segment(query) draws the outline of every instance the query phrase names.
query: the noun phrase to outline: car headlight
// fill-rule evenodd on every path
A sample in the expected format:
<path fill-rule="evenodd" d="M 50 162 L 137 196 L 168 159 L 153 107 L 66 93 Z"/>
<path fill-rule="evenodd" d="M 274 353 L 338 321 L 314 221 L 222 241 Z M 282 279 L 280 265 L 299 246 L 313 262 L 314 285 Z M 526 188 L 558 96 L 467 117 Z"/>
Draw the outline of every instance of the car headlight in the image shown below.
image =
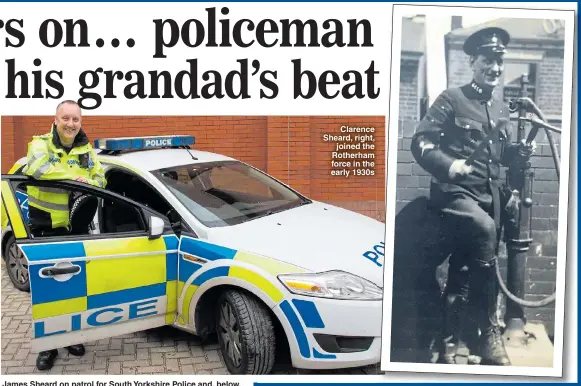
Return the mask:
<path fill-rule="evenodd" d="M 301 295 L 346 300 L 382 300 L 382 289 L 376 285 L 364 279 L 349 273 L 338 271 L 330 271 L 321 273 L 289 274 L 281 274 L 277 277 L 285 287 L 292 293 Z"/>

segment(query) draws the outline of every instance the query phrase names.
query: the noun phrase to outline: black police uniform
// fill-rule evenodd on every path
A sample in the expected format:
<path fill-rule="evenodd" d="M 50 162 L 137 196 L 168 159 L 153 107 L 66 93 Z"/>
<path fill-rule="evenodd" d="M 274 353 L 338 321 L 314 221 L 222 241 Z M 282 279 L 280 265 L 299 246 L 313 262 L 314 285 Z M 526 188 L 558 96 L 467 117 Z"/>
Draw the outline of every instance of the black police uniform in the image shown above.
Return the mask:
<path fill-rule="evenodd" d="M 495 267 L 500 230 L 501 202 L 500 166 L 507 166 L 518 152 L 518 146 L 511 144 L 508 106 L 490 91 L 473 82 L 460 87 L 447 89 L 440 94 L 418 126 L 411 145 L 411 151 L 419 165 L 433 175 L 430 193 L 431 204 L 440 214 L 443 229 L 452 240 L 455 248 L 450 258 L 447 287 L 443 297 L 444 325 L 441 345 L 444 362 L 452 362 L 466 313 L 466 305 L 469 299 L 476 314 L 472 315 L 481 332 L 480 355 L 484 363 L 503 365 L 509 364 L 500 335 L 496 314 L 498 290 Z M 464 50 L 468 55 L 489 54 L 502 55 L 509 40 L 508 32 L 497 28 L 488 28 L 477 32 L 469 37 L 464 44 Z M 449 179 L 448 172 L 454 160 L 473 158 L 472 169 L 470 174 Z M 486 141 L 484 149 L 474 154 L 481 141 Z"/>

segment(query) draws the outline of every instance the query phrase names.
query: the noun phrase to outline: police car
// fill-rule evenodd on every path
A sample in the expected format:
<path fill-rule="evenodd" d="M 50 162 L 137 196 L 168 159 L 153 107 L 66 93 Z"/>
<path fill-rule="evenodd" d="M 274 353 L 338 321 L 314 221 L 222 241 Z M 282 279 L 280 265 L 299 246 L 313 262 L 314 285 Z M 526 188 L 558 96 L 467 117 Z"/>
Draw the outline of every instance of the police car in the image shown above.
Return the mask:
<path fill-rule="evenodd" d="M 2 176 L 3 223 L 2 249 L 10 277 L 17 287 L 31 292 L 33 328 L 32 349 L 45 350 L 170 325 L 204 338 L 215 333 L 229 372 L 237 374 L 269 374 L 281 348 L 288 353 L 295 368 L 322 369 L 356 367 L 379 362 L 384 254 L 384 224 L 368 217 L 308 198 L 254 167 L 226 156 L 192 149 L 196 139 L 191 136 L 98 139 L 94 142 L 98 157 L 106 172 L 107 186 L 103 189 L 72 181 L 37 181 L 21 174 L 25 159 L 19 160 L 9 174 Z M 26 188 L 30 184 L 69 190 L 75 199 L 71 209 L 71 233 L 64 236 L 32 236 L 27 221 Z"/>

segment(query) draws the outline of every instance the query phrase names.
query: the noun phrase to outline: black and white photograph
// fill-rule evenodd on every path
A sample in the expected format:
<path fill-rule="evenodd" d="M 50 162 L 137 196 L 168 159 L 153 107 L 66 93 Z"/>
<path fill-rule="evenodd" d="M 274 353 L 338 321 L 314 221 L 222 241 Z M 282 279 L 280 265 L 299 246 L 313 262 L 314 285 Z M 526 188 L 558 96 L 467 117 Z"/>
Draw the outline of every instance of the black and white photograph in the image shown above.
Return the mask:
<path fill-rule="evenodd" d="M 562 376 L 563 330 L 565 287 L 568 185 L 571 118 L 574 12 L 518 9 L 394 5 L 390 113 L 388 120 L 389 145 L 388 176 L 388 205 L 387 234 L 394 237 L 386 242 L 386 259 L 382 369 L 401 371 L 517 375 Z"/>

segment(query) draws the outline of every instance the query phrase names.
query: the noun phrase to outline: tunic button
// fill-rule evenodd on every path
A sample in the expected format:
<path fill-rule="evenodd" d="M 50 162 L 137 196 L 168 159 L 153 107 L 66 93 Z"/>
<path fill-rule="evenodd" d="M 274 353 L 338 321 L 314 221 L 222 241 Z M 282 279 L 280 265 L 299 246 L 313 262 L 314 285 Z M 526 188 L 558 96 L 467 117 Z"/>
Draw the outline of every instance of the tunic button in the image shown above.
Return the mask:
<path fill-rule="evenodd" d="M 445 134 L 442 132 L 440 135 L 443 137 Z"/>
<path fill-rule="evenodd" d="M 488 178 L 488 181 L 491 182 L 492 180 L 492 178 Z"/>
<path fill-rule="evenodd" d="M 489 159 L 489 163 L 492 163 L 492 159 Z"/>
<path fill-rule="evenodd" d="M 493 141 L 491 140 L 489 140 L 489 144 L 493 144 Z"/>

